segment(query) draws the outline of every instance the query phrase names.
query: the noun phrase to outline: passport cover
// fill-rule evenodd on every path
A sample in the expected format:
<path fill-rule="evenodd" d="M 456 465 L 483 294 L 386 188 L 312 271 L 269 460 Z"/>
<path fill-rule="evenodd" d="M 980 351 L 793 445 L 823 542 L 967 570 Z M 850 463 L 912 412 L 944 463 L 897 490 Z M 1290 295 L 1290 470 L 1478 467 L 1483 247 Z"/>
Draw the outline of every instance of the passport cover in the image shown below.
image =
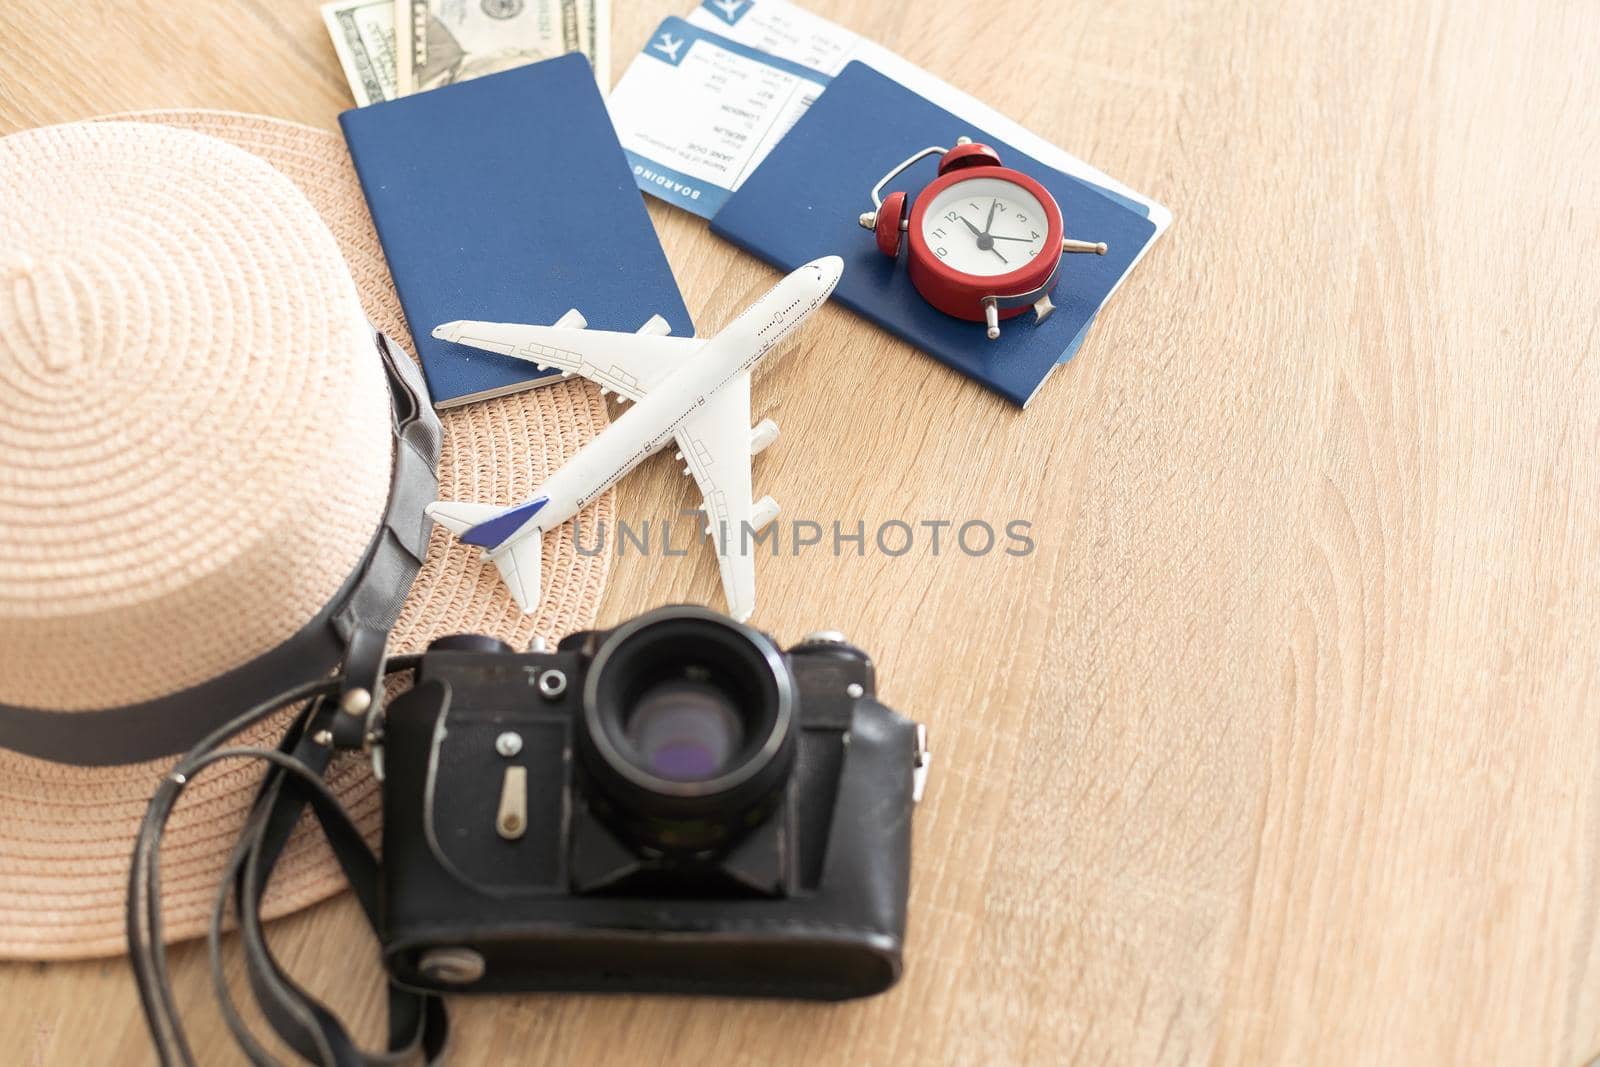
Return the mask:
<path fill-rule="evenodd" d="M 430 331 L 440 323 L 460 319 L 549 324 L 574 307 L 598 330 L 633 331 L 658 312 L 679 337 L 693 336 L 692 324 L 585 57 L 577 53 L 343 113 L 339 119 L 436 406 L 445 408 L 559 379 L 559 372 L 539 373 L 524 361 L 434 339 Z"/>
<path fill-rule="evenodd" d="M 1005 142 L 973 127 L 865 64 L 854 60 L 841 71 L 806 113 L 712 219 L 712 231 L 785 271 L 824 254 L 841 254 L 846 266 L 834 299 L 1018 405 L 1025 406 L 1056 364 L 1075 349 L 1092 317 L 1156 231 L 1141 211 L 1034 159 Z M 1001 324 L 1001 337 L 988 341 L 982 324 L 948 317 L 927 304 L 908 280 L 905 249 L 892 261 L 878 252 L 871 232 L 859 228 L 857 215 L 871 208 L 870 188 L 892 167 L 926 145 L 952 146 L 962 134 L 996 148 L 1003 164 L 1038 179 L 1059 202 L 1068 237 L 1108 243 L 1107 255 L 1064 255 L 1059 281 L 1051 296 L 1058 310 L 1037 327 L 1031 311 Z M 937 175 L 937 157 L 930 157 L 912 167 L 883 190 L 904 189 L 913 196 Z"/>

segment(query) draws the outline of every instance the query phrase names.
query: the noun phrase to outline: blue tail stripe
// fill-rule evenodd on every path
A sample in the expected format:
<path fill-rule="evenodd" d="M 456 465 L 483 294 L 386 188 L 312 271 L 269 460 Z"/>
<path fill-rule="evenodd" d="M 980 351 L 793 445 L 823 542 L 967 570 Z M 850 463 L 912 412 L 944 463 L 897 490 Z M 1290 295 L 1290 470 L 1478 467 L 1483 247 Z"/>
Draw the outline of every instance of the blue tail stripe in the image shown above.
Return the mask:
<path fill-rule="evenodd" d="M 490 549 L 496 548 L 514 535 L 538 512 L 550 501 L 548 497 L 542 496 L 524 504 L 513 507 L 468 529 L 461 537 L 462 542 Z"/>

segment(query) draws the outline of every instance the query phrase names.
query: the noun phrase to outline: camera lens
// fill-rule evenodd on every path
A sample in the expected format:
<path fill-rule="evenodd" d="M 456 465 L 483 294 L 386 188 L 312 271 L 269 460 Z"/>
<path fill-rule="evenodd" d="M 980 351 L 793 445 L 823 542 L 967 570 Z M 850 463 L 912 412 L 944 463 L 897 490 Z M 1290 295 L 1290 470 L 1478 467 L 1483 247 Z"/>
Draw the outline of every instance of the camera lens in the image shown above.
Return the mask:
<path fill-rule="evenodd" d="M 643 840 L 662 847 L 704 848 L 723 840 L 760 817 L 762 805 L 774 799 L 788 775 L 794 748 L 793 683 L 781 652 L 763 634 L 703 608 L 673 607 L 648 613 L 610 633 L 597 650 L 586 677 L 580 747 L 591 784 L 598 790 L 594 806 Z"/>
<path fill-rule="evenodd" d="M 640 698 L 628 721 L 624 733 L 641 761 L 653 774 L 671 781 L 700 781 L 717 777 L 742 745 L 744 732 L 738 709 L 724 692 L 709 684 L 692 680 L 668 681 L 650 687 Z"/>

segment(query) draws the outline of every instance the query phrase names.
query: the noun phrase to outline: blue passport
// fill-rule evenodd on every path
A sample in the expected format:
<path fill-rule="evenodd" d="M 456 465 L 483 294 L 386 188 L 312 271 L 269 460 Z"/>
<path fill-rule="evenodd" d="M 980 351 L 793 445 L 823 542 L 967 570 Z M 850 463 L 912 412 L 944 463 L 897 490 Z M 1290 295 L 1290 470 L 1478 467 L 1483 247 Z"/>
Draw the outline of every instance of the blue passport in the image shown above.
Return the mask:
<path fill-rule="evenodd" d="M 841 254 L 847 266 L 832 297 L 846 306 L 1020 406 L 1025 406 L 1057 363 L 1074 351 L 1095 313 L 1156 231 L 1140 207 L 1049 167 L 956 116 L 861 62 L 850 62 L 713 217 L 712 231 L 785 271 L 824 254 Z M 926 303 L 907 278 L 904 249 L 895 261 L 878 253 L 872 234 L 858 226 L 857 216 L 871 207 L 869 190 L 886 172 L 915 151 L 929 145 L 952 145 L 962 134 L 996 148 L 1004 165 L 1025 172 L 1046 186 L 1061 207 L 1068 237 L 1108 243 L 1107 255 L 1065 255 L 1052 299 L 1059 310 L 1037 326 L 1031 311 L 1002 324 L 1001 337 L 989 342 L 982 324 L 951 318 Z M 909 169 L 885 190 L 902 189 L 913 195 L 936 176 L 937 159 L 929 158 Z"/>
<path fill-rule="evenodd" d="M 632 331 L 655 313 L 667 320 L 675 336 L 693 336 L 694 328 L 585 58 L 577 53 L 343 113 L 339 119 L 436 406 L 445 408 L 559 379 L 517 359 L 436 340 L 430 333 L 438 323 L 462 319 L 549 324 L 576 307 L 594 329 Z"/>

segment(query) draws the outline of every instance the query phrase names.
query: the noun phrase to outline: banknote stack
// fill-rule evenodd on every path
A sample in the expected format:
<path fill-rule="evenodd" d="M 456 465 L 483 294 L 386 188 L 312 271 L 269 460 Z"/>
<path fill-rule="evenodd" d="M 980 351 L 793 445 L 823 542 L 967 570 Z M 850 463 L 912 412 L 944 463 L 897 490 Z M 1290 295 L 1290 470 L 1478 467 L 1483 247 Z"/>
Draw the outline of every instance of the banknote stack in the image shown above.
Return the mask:
<path fill-rule="evenodd" d="M 358 107 L 577 51 L 589 56 L 602 92 L 609 90 L 611 0 L 333 0 L 320 9 Z"/>

